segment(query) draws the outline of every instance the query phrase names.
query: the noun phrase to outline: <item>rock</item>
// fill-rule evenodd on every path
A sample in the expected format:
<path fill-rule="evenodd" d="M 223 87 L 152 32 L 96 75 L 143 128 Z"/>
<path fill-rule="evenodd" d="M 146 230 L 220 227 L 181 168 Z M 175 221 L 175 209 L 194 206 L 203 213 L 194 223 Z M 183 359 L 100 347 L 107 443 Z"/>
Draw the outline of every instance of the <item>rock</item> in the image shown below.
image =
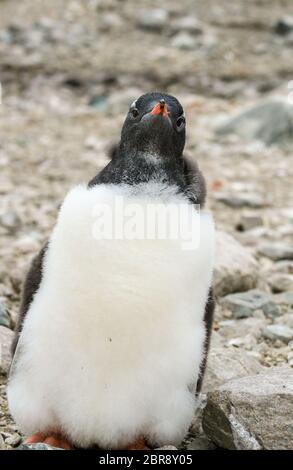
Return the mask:
<path fill-rule="evenodd" d="M 18 447 L 17 450 L 63 450 L 65 449 L 59 448 L 57 448 L 44 443 L 36 443 L 34 444 L 23 444 Z"/>
<path fill-rule="evenodd" d="M 274 31 L 278 34 L 284 36 L 290 34 L 293 30 L 293 16 L 287 15 L 278 20 L 274 26 Z"/>
<path fill-rule="evenodd" d="M 120 28 L 123 24 L 123 22 L 121 18 L 117 13 L 111 12 L 106 12 L 100 16 L 101 26 L 100 24 L 100 29 L 105 32 L 115 28 Z"/>
<path fill-rule="evenodd" d="M 275 367 L 265 370 L 257 375 L 252 375 L 231 381 L 227 383 L 208 395 L 208 399 L 203 418 L 203 429 L 207 435 L 217 446 L 228 449 L 236 449 L 255 450 L 259 449 L 280 450 L 292 450 L 293 422 L 293 370 L 286 366 L 284 367 Z"/>
<path fill-rule="evenodd" d="M 5 443 L 3 438 L 0 432 L 0 451 L 3 450 L 5 450 Z"/>
<path fill-rule="evenodd" d="M 287 362 L 288 360 L 288 365 L 291 367 L 293 367 L 293 351 L 291 351 L 288 353 Z M 1 450 L 1 446 L 0 448 Z"/>
<path fill-rule="evenodd" d="M 195 48 L 197 44 L 195 39 L 194 38 L 190 33 L 186 32 L 179 32 L 179 33 L 175 35 L 171 42 L 172 47 L 175 47 L 179 49 L 186 50 L 191 50 Z"/>
<path fill-rule="evenodd" d="M 230 207 L 237 208 L 247 207 L 256 208 L 262 208 L 265 204 L 263 199 L 260 195 L 251 193 L 243 193 L 237 192 L 237 194 L 232 194 L 225 193 L 216 195 L 215 197 L 217 201 L 221 202 Z"/>
<path fill-rule="evenodd" d="M 268 339 L 275 341 L 278 340 L 282 341 L 286 343 L 293 339 L 293 329 L 285 325 L 279 324 L 271 324 L 273 325 L 268 325 L 264 328 L 263 332 L 263 336 Z"/>
<path fill-rule="evenodd" d="M 190 16 L 186 16 L 178 19 L 172 22 L 171 27 L 171 29 L 172 33 L 176 34 L 180 32 L 184 32 L 195 35 L 198 35 L 203 33 L 203 27 L 201 22 L 195 17 Z"/>
<path fill-rule="evenodd" d="M 284 292 L 289 291 L 293 291 L 293 275 L 291 274 L 275 274 L 268 279 L 269 284 L 273 292 L 276 293 Z"/>
<path fill-rule="evenodd" d="M 5 444 L 10 446 L 13 447 L 17 447 L 21 441 L 22 439 L 20 435 L 16 434 L 14 434 L 5 439 Z"/>
<path fill-rule="evenodd" d="M 258 264 L 249 251 L 230 235 L 221 231 L 216 231 L 216 257 L 214 275 L 214 289 L 216 296 L 221 296 L 235 292 L 240 292 L 252 289 L 257 286 L 258 274 Z"/>
<path fill-rule="evenodd" d="M 12 234 L 16 233 L 16 231 L 20 228 L 21 222 L 21 221 L 17 213 L 13 211 L 9 211 L 4 213 L 0 216 L 0 224 L 4 227 Z"/>
<path fill-rule="evenodd" d="M 274 298 L 277 303 L 293 307 L 293 292 L 284 292 L 284 293 L 277 295 L 274 296 Z"/>
<path fill-rule="evenodd" d="M 286 100 L 276 99 L 263 102 L 248 110 L 240 113 L 239 115 L 230 119 L 224 124 L 217 128 L 216 131 L 219 135 L 236 134 L 245 139 L 250 140 L 258 140 L 262 141 L 267 145 L 275 144 L 281 142 L 292 140 L 293 136 L 293 106 L 288 103 Z"/>
<path fill-rule="evenodd" d="M 261 371 L 262 367 L 257 360 L 256 360 L 244 351 L 236 348 L 223 348 L 211 349 L 209 353 L 207 366 L 203 383 L 203 392 L 208 392 L 214 390 L 221 385 L 233 379 L 242 377 L 251 374 L 255 374 Z"/>
<path fill-rule="evenodd" d="M 167 11 L 161 8 L 157 8 L 150 10 L 142 10 L 139 14 L 137 20 L 137 24 L 140 28 L 152 31 L 162 31 L 167 24 L 169 19 L 169 15 Z"/>
<path fill-rule="evenodd" d="M 250 318 L 226 320 L 218 322 L 219 329 L 218 332 L 222 337 L 230 340 L 237 338 L 243 338 L 247 335 L 253 335 L 256 339 L 261 337 L 263 329 L 266 324 L 265 319 L 261 318 L 248 317 Z M 213 331 L 212 338 L 214 334 Z"/>
<path fill-rule="evenodd" d="M 9 370 L 11 361 L 11 354 L 10 352 L 13 339 L 14 335 L 13 331 L 3 326 L 0 326 L 0 374 L 7 374 Z"/>
<path fill-rule="evenodd" d="M 212 450 L 216 448 L 216 447 L 211 440 L 204 436 L 200 437 L 197 437 L 190 442 L 187 447 L 187 450 Z"/>
<path fill-rule="evenodd" d="M 273 270 L 271 271 L 275 272 L 287 274 L 293 274 L 293 261 L 283 260 L 275 263 L 274 262 Z"/>
<path fill-rule="evenodd" d="M 8 313 L 6 308 L 2 302 L 0 300 L 0 326 L 3 326 L 9 328 L 10 326 L 11 320 L 10 322 L 10 317 Z"/>
<path fill-rule="evenodd" d="M 278 305 L 274 301 L 273 296 L 265 292 L 255 289 L 242 293 L 237 293 L 226 296 L 220 300 L 220 304 L 225 308 L 230 310 L 235 318 L 244 318 L 252 316 L 256 310 L 262 310 L 266 316 L 276 316 L 280 313 Z"/>
<path fill-rule="evenodd" d="M 263 225 L 263 219 L 261 216 L 255 215 L 242 215 L 240 220 L 236 226 L 236 230 L 241 231 L 245 231 L 250 230 Z"/>
<path fill-rule="evenodd" d="M 271 259 L 274 261 L 283 260 L 293 260 L 293 245 L 281 242 L 274 242 L 272 243 L 263 243 L 259 245 L 258 250 L 259 254 Z"/>

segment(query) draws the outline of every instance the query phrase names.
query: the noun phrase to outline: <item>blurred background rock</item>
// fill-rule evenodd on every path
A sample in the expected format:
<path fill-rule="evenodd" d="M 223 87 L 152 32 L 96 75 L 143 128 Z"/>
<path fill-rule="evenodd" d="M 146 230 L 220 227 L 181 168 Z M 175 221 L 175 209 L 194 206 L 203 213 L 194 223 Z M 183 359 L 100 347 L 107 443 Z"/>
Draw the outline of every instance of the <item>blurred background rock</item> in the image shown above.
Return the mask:
<path fill-rule="evenodd" d="M 159 2 L 148 0 L 49 0 L 0 0 L 0 79 L 2 86 L 2 104 L 0 108 L 0 336 L 1 345 L 0 448 L 13 448 L 21 442 L 18 431 L 7 412 L 5 384 L 9 360 L 8 350 L 19 304 L 21 283 L 29 262 L 50 233 L 60 204 L 67 190 L 77 182 L 88 181 L 107 160 L 108 147 L 118 140 L 122 122 L 129 105 L 141 93 L 154 90 L 171 92 L 180 99 L 186 111 L 188 127 L 187 152 L 198 161 L 206 177 L 209 192 L 208 208 L 212 210 L 219 230 L 217 243 L 219 248 L 215 276 L 215 288 L 218 301 L 213 341 L 205 390 L 210 391 L 232 379 L 236 380 L 269 367 L 283 366 L 279 376 L 292 376 L 293 366 L 293 16 L 292 0 L 180 0 L 163 0 Z M 210 400 L 218 401 L 214 406 L 209 400 L 206 427 L 209 439 L 203 434 L 200 417 L 192 428 L 184 446 L 212 448 L 211 439 L 218 445 L 232 448 L 289 447 L 290 435 L 282 441 L 283 429 L 273 442 L 249 439 L 239 441 L 234 417 L 230 424 L 233 431 L 226 444 L 211 421 L 211 411 L 221 405 L 228 393 L 225 389 L 223 397 L 212 394 Z M 266 384 L 279 374 L 274 373 L 260 380 Z M 292 402 L 292 392 L 286 391 L 286 403 Z M 242 417 L 248 430 L 250 416 Z M 253 396 L 248 399 L 249 404 L 258 398 Z"/>

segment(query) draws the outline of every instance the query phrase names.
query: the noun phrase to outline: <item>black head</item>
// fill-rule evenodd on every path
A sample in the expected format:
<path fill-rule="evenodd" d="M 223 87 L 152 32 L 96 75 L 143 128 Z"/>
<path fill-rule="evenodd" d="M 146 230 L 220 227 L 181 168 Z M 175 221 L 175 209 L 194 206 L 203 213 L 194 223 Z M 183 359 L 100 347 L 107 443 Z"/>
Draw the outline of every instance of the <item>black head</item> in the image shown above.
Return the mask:
<path fill-rule="evenodd" d="M 123 126 L 121 136 L 121 150 L 130 154 L 142 154 L 147 153 L 156 156 L 161 156 L 167 158 L 177 158 L 181 157 L 185 143 L 185 120 L 183 108 L 179 102 L 175 97 L 164 93 L 155 92 L 142 95 L 135 101 L 131 105 Z"/>

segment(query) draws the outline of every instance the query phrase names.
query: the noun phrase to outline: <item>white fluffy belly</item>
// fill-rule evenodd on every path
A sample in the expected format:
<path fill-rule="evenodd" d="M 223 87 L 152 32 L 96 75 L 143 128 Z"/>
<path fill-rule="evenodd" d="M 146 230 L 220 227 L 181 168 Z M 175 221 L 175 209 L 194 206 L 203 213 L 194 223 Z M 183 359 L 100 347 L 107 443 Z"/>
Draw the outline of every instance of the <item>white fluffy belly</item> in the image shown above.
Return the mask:
<path fill-rule="evenodd" d="M 161 444 L 181 441 L 188 427 L 194 411 L 194 396 L 191 388 L 196 382 L 202 357 L 204 336 L 203 314 L 212 275 L 213 253 L 213 225 L 208 215 L 201 218 L 201 241 L 199 249 L 183 250 L 179 241 L 163 240 L 95 240 L 92 235 L 94 204 L 101 201 L 112 206 L 115 189 L 103 186 L 90 189 L 79 187 L 70 192 L 64 203 L 45 258 L 42 282 L 27 314 L 8 390 L 9 405 L 14 418 L 26 433 L 53 428 L 61 428 L 76 445 L 86 446 L 97 444 L 103 447 L 120 447 L 142 434 L 152 442 Z M 144 199 L 125 193 L 125 197 L 132 203 L 144 204 Z M 173 196 L 174 201 L 183 202 L 180 198 Z"/>

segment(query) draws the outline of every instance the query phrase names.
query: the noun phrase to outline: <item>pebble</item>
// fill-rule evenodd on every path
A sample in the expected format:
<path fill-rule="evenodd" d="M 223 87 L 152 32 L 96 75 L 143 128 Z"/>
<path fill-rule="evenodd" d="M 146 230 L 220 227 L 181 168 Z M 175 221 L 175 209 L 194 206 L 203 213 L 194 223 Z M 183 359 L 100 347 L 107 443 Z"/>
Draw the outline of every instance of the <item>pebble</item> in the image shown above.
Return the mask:
<path fill-rule="evenodd" d="M 5 448 L 5 443 L 3 438 L 0 432 L 0 450 L 4 450 Z"/>
<path fill-rule="evenodd" d="M 291 274 L 275 274 L 268 279 L 269 284 L 271 288 L 274 293 L 278 293 L 282 292 L 291 291 L 293 292 L 293 275 Z"/>
<path fill-rule="evenodd" d="M 235 318 L 244 318 L 252 316 L 256 310 L 262 310 L 266 316 L 276 316 L 280 313 L 278 305 L 275 302 L 272 295 L 257 289 L 255 289 L 242 293 L 237 293 L 226 296 L 220 300 L 221 306 L 230 310 Z"/>
<path fill-rule="evenodd" d="M 263 332 L 263 336 L 268 339 L 275 341 L 278 340 L 282 341 L 286 343 L 293 339 L 293 329 L 288 327 L 289 326 L 278 324 L 274 324 L 272 325 L 268 325 L 264 328 Z"/>
<path fill-rule="evenodd" d="M 190 33 L 182 31 L 183 32 L 180 32 L 174 36 L 171 42 L 172 47 L 173 47 L 184 50 L 191 50 L 195 48 L 197 44 L 196 40 L 194 38 Z"/>
<path fill-rule="evenodd" d="M 203 33 L 203 28 L 202 24 L 196 17 L 192 16 L 187 16 L 178 19 L 172 22 L 171 27 L 172 34 L 173 33 L 186 32 L 194 35 L 198 35 Z"/>
<path fill-rule="evenodd" d="M 161 8 L 157 8 L 150 10 L 143 10 L 139 12 L 137 20 L 137 24 L 140 28 L 152 31 L 162 31 L 167 24 L 169 19 L 169 15 L 167 11 Z"/>
<path fill-rule="evenodd" d="M 247 110 L 242 111 L 237 115 L 229 119 L 222 125 L 217 128 L 216 132 L 220 135 L 234 134 L 248 141 L 258 140 L 263 142 L 268 146 L 274 144 L 291 141 L 293 136 L 293 109 L 288 102 L 288 100 L 275 98 L 264 101 Z"/>
<path fill-rule="evenodd" d="M 240 220 L 239 221 L 236 226 L 236 230 L 241 231 L 245 231 L 250 230 L 263 225 L 263 219 L 261 216 L 255 215 L 242 215 Z"/>
<path fill-rule="evenodd" d="M 221 202 L 230 207 L 235 208 L 249 207 L 254 208 L 260 208 L 264 207 L 265 203 L 263 199 L 260 195 L 251 193 L 247 193 L 227 193 L 219 194 L 215 196 L 217 201 Z"/>
<path fill-rule="evenodd" d="M 274 31 L 278 34 L 283 36 L 287 35 L 293 31 L 293 16 L 287 15 L 278 20 L 274 26 Z"/>
<path fill-rule="evenodd" d="M 272 243 L 263 243 L 258 246 L 258 253 L 274 261 L 285 260 L 293 260 L 293 245 L 283 242 L 274 242 Z"/>
<path fill-rule="evenodd" d="M 187 447 L 187 450 L 212 450 L 216 448 L 215 444 L 209 439 L 207 437 L 203 436 L 201 437 L 197 437 L 190 442 Z"/>
<path fill-rule="evenodd" d="M 5 439 L 5 444 L 11 446 L 11 447 L 15 447 L 21 442 L 22 438 L 17 434 L 15 434 Z"/>
<path fill-rule="evenodd" d="M 10 327 L 11 320 L 10 322 L 10 317 L 6 308 L 4 304 L 0 301 L 0 325 L 8 328 Z"/>
<path fill-rule="evenodd" d="M 293 292 L 289 292 L 289 291 L 281 294 L 275 295 L 274 298 L 277 303 L 282 304 L 293 307 Z"/>
<path fill-rule="evenodd" d="M 0 225 L 1 225 L 8 230 L 12 234 L 16 233 L 16 231 L 20 228 L 21 222 L 21 221 L 17 213 L 13 211 L 10 211 L 6 212 L 0 216 Z"/>

